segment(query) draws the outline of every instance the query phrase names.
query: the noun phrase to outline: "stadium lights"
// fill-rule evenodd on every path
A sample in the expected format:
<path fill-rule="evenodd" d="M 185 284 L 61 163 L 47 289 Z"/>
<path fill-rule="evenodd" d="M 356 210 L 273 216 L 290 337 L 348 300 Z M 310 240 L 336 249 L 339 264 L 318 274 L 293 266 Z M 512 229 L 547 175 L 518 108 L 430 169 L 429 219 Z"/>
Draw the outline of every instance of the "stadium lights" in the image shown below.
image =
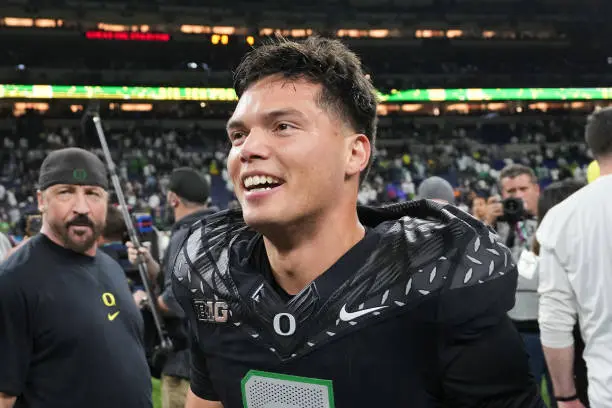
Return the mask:
<path fill-rule="evenodd" d="M 211 42 L 213 45 L 217 45 L 220 43 L 223 45 L 227 45 L 229 40 L 229 39 L 228 35 L 213 34 L 211 37 Z"/>
<path fill-rule="evenodd" d="M 233 101 L 237 99 L 235 92 L 232 88 L 204 88 L 152 87 L 119 86 L 45 85 L 26 85 L 0 84 L 0 99 L 95 99 L 118 100 L 161 101 Z M 605 88 L 482 88 L 460 89 L 430 89 L 394 90 L 389 94 L 379 93 L 380 101 L 390 103 L 403 102 L 460 102 L 511 101 L 515 100 L 526 101 L 573 101 L 596 100 L 612 100 L 612 88 Z"/>

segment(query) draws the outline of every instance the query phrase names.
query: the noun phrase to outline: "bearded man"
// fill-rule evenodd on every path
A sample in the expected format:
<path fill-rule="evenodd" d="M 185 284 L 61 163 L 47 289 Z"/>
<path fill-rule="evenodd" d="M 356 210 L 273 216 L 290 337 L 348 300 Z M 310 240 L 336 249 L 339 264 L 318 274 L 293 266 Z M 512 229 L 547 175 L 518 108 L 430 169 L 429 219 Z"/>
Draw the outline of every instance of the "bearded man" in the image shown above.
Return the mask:
<path fill-rule="evenodd" d="M 42 163 L 39 177 L 38 204 L 42 217 L 42 231 L 27 241 L 6 260 L 0 266 L 0 407 L 66 407 L 123 407 L 148 408 L 152 406 L 150 376 L 143 346 L 143 321 L 130 293 L 124 272 L 118 263 L 102 251 L 98 251 L 96 242 L 104 227 L 108 203 L 108 178 L 105 166 L 93 153 L 77 148 L 68 148 L 51 152 Z"/>

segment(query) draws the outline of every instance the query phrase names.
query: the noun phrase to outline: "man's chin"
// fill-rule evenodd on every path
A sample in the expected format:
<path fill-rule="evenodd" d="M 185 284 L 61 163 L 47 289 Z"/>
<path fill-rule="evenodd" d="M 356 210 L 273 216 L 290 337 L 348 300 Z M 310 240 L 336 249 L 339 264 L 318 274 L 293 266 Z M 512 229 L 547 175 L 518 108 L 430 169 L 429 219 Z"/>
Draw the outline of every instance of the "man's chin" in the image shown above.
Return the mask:
<path fill-rule="evenodd" d="M 96 236 L 91 230 L 83 234 L 77 234 L 69 230 L 67 234 L 64 238 L 64 243 L 67 248 L 80 253 L 84 253 L 93 247 L 96 241 Z"/>
<path fill-rule="evenodd" d="M 243 211 L 243 218 L 246 224 L 250 227 L 256 229 L 259 227 L 265 226 L 270 224 L 274 224 L 276 220 L 275 220 L 273 216 L 265 213 L 264 209 L 253 209 L 245 208 Z"/>
<path fill-rule="evenodd" d="M 277 210 L 271 211 L 262 211 L 262 209 L 258 209 L 254 211 L 248 210 L 243 213 L 243 218 L 246 225 L 255 230 L 265 235 L 268 234 L 274 234 L 288 229 L 295 225 L 299 219 L 293 219 L 286 216 L 282 216 Z"/>
<path fill-rule="evenodd" d="M 75 252 L 83 254 L 90 250 L 94 245 L 94 241 L 87 241 L 75 242 L 70 240 L 65 243 L 66 248 L 67 248 Z"/>

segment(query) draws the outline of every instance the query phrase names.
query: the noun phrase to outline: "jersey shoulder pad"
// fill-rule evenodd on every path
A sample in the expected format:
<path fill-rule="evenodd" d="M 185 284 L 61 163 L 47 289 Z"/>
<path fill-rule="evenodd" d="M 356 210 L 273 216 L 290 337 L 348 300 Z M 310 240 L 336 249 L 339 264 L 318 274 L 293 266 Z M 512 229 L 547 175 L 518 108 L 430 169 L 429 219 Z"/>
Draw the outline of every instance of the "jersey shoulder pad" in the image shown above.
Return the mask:
<path fill-rule="evenodd" d="M 247 227 L 243 220 L 241 212 L 236 210 L 226 210 L 205 217 L 193 224 L 186 235 L 178 251 L 175 259 L 171 262 L 174 280 L 181 284 L 189 285 L 192 290 L 199 290 L 203 293 L 212 291 L 219 296 L 228 297 L 235 292 L 235 286 L 231 280 L 229 269 L 230 255 L 237 240 L 250 240 L 256 233 Z"/>
<path fill-rule="evenodd" d="M 449 206 L 444 209 L 455 216 L 457 226 L 455 234 L 460 234 L 465 237 L 462 241 L 457 240 L 458 248 L 452 270 L 448 278 L 448 282 L 441 294 L 439 309 L 439 319 L 445 323 L 452 324 L 460 324 L 487 316 L 497 318 L 504 316 L 514 306 L 516 288 L 518 276 L 516 265 L 509 248 L 502 243 L 498 234 L 486 225 L 456 207 Z"/>
<path fill-rule="evenodd" d="M 409 203 L 375 210 L 362 219 L 371 222 L 370 225 L 380 222 L 373 228 L 379 239 L 372 253 L 350 281 L 351 286 L 360 288 L 360 292 L 365 293 L 367 297 L 383 294 L 390 288 L 401 286 L 407 297 L 410 293 L 431 295 L 438 294 L 447 288 L 464 259 L 470 244 L 478 237 L 495 237 L 494 233 L 477 220 L 455 207 L 423 200 L 419 202 Z"/>
<path fill-rule="evenodd" d="M 441 257 L 451 260 L 455 260 L 469 247 L 469 242 L 474 240 L 478 237 L 485 237 L 490 240 L 498 240 L 496 233 L 467 213 L 452 205 L 446 205 L 430 200 L 421 200 L 400 206 L 393 211 L 401 211 L 400 216 L 382 223 L 376 228 L 381 234 L 384 241 L 393 240 L 407 259 L 408 263 L 404 266 L 408 268 L 419 268 L 424 265 L 434 262 Z"/>

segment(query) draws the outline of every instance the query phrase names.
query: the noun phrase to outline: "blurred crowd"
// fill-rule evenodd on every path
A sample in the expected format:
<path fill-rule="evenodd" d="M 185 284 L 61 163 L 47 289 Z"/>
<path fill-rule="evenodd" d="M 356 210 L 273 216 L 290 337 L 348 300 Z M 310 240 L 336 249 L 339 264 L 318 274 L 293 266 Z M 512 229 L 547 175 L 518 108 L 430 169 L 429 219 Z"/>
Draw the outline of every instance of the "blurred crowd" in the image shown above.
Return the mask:
<path fill-rule="evenodd" d="M 495 124 L 475 126 L 454 126 L 447 130 L 437 125 L 418 125 L 410 124 L 395 128 L 381 128 L 373 167 L 359 194 L 360 204 L 375 204 L 399 201 L 416 198 L 419 184 L 429 176 L 441 176 L 453 186 L 457 205 L 468 209 L 476 196 L 485 198 L 499 193 L 498 181 L 500 170 L 508 164 L 519 163 L 534 169 L 542 188 L 555 181 L 571 178 L 584 180 L 587 166 L 592 159 L 582 139 L 583 123 L 551 119 L 526 125 L 514 124 Z M 106 135 L 123 187 L 127 203 L 134 211 L 150 213 L 159 229 L 167 229 L 172 223 L 166 203 L 167 186 L 172 169 L 183 166 L 189 166 L 207 175 L 211 185 L 211 204 L 223 209 L 237 204 L 225 168 L 228 145 L 224 137 L 198 128 L 165 130 L 154 127 L 139 126 L 126 129 L 106 129 Z M 4 132 L 0 154 L 0 230 L 19 236 L 24 232 L 23 216 L 36 212 L 35 192 L 38 168 L 48 151 L 67 146 L 88 146 L 102 157 L 102 152 L 94 135 L 84 136 L 82 130 L 65 127 L 57 129 L 40 129 L 36 132 Z"/>

